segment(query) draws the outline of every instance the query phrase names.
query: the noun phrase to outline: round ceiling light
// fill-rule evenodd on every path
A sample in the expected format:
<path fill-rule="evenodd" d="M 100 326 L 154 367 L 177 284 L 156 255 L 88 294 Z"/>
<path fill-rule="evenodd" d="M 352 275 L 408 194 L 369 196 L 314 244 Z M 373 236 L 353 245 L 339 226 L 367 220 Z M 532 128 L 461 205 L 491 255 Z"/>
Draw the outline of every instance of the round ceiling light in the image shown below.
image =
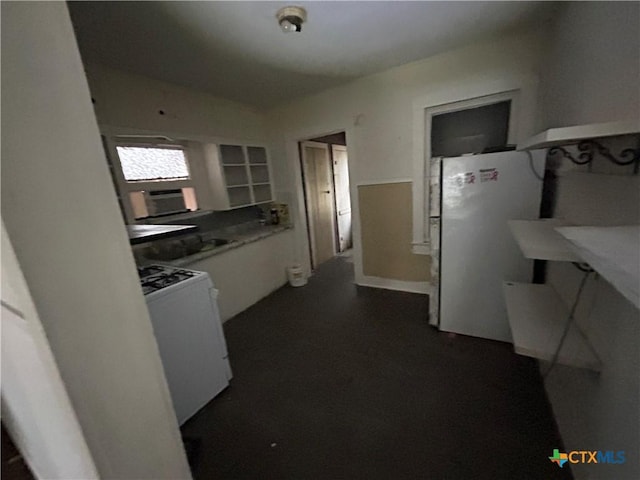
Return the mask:
<path fill-rule="evenodd" d="M 276 17 L 282 30 L 286 33 L 293 32 L 301 32 L 302 24 L 306 21 L 307 13 L 304 8 L 296 6 L 287 6 L 282 8 L 277 12 Z"/>

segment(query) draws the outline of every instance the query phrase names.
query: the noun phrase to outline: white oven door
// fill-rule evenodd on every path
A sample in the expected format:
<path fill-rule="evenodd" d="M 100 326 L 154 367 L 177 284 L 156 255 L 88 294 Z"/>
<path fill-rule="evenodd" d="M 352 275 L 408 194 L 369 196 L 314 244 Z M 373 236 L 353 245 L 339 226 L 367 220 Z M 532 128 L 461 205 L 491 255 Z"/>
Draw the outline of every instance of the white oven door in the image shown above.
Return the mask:
<path fill-rule="evenodd" d="M 178 422 L 182 424 L 228 385 L 227 369 L 215 322 L 219 321 L 215 316 L 215 312 L 210 293 L 208 275 L 200 275 L 164 289 L 150 299 L 147 303 Z"/>

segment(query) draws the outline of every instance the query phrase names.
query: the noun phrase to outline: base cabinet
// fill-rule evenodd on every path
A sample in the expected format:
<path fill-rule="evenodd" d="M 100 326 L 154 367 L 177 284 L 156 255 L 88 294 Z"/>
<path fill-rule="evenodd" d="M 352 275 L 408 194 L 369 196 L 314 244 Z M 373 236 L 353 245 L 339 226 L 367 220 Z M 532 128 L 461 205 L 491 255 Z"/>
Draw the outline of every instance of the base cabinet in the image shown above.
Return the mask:
<path fill-rule="evenodd" d="M 286 230 L 252 243 L 185 265 L 185 268 L 208 272 L 215 287 L 219 291 L 218 302 L 221 318 L 223 322 L 243 311 L 285 284 L 287 280 L 286 269 L 293 261 L 293 247 L 294 241 L 293 230 Z"/>

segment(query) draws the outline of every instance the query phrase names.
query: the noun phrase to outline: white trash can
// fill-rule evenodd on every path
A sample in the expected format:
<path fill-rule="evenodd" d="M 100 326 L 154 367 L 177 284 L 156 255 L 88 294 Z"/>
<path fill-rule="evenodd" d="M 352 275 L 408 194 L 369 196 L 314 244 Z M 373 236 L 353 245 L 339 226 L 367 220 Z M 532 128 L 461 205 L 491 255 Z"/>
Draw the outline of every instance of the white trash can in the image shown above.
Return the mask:
<path fill-rule="evenodd" d="M 287 268 L 287 272 L 288 280 L 291 286 L 296 287 L 303 286 L 307 284 L 307 279 L 304 273 L 302 266 L 298 264 L 294 264 Z"/>

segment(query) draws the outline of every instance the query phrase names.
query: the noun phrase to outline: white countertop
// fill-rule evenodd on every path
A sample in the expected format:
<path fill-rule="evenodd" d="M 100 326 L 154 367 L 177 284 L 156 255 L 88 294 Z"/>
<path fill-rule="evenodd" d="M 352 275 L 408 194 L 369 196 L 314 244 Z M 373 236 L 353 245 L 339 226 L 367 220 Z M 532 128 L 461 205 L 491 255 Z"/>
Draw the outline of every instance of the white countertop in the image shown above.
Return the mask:
<path fill-rule="evenodd" d="M 233 235 L 231 241 L 227 244 L 214 247 L 208 250 L 203 251 L 177 259 L 161 262 L 176 266 L 185 266 L 195 262 L 242 246 L 250 243 L 255 242 L 275 234 L 292 229 L 292 225 L 288 224 L 286 225 L 273 225 L 257 226 L 257 228 Z M 223 238 L 224 234 L 219 236 Z"/>

